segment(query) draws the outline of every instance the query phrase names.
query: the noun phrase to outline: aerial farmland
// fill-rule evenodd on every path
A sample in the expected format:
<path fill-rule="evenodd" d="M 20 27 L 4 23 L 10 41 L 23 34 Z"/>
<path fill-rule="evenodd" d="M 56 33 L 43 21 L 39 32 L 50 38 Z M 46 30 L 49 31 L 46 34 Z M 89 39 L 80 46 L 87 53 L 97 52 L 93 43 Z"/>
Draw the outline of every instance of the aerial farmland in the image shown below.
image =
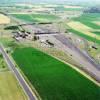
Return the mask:
<path fill-rule="evenodd" d="M 19 19 L 24 20 L 22 21 L 33 22 L 47 22 L 59 20 L 59 17 L 55 15 L 49 14 L 11 14 L 14 16 Z"/>
<path fill-rule="evenodd" d="M 67 100 L 66 99 L 72 100 L 76 98 L 78 100 L 82 100 L 91 98 L 91 100 L 99 100 L 100 97 L 99 96 L 100 88 L 94 84 L 86 78 L 77 72 L 73 69 L 72 69 L 70 65 L 65 64 L 60 61 L 57 60 L 52 57 L 41 52 L 32 48 L 22 48 L 20 49 L 16 49 L 12 54 L 14 58 L 18 65 L 27 77 L 31 83 L 35 88 L 40 95 L 40 97 L 44 100 L 50 100 L 56 98 L 54 99 L 61 100 L 63 97 L 63 100 Z M 93 95 L 89 92 L 91 91 L 94 95 Z M 28 59 L 30 59 L 30 62 L 28 62 Z M 75 83 L 72 82 L 75 81 Z M 86 86 L 87 88 L 87 89 L 85 88 Z M 42 61 L 40 60 L 43 59 Z M 24 62 L 25 60 L 25 64 Z M 89 88 L 88 86 L 89 84 Z M 39 62 L 41 63 L 38 63 Z M 73 76 L 75 77 L 72 77 Z"/>
<path fill-rule="evenodd" d="M 0 53 L 0 99 L 3 100 L 7 100 L 5 99 L 12 100 L 13 100 L 13 98 L 16 100 L 22 99 L 20 100 L 26 100 L 27 98 L 27 97 L 22 90 L 22 89 L 16 79 L 12 72 L 7 68 L 7 65 L 3 58 L 3 57 Z"/>
<path fill-rule="evenodd" d="M 55 0 L 27 1 L 29 0 L 23 1 L 24 0 L 19 1 L 15 0 L 13 3 L 12 1 L 5 3 L 0 3 L 0 100 L 100 100 L 100 7 L 98 6 L 100 2 L 98 3 L 91 4 L 89 0 L 88 1 L 89 3 L 82 1 L 82 3 L 76 0 L 78 2 L 73 2 L 65 0 L 63 1 L 58 0 L 58 2 Z"/>
<path fill-rule="evenodd" d="M 100 44 L 100 39 L 99 32 L 100 26 L 94 23 L 94 22 L 98 22 L 99 20 L 100 14 L 96 14 L 98 13 L 94 14 L 85 14 L 78 18 L 74 19 L 74 21 L 68 23 L 68 26 L 72 28 L 72 31 L 75 31 L 73 30 L 80 32 L 78 33 L 82 33 L 79 35 L 83 34 L 85 38 L 86 35 L 88 40 L 89 38 L 92 42 L 94 39 L 95 37 L 98 44 L 99 42 Z M 76 33 L 77 35 L 77 32 Z"/>

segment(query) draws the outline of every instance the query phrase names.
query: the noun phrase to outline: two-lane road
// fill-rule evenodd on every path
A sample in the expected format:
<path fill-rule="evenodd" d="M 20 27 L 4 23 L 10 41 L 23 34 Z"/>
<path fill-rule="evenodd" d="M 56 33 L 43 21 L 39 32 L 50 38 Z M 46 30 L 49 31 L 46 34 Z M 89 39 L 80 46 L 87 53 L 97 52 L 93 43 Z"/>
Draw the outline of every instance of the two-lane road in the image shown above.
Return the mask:
<path fill-rule="evenodd" d="M 29 100 L 36 100 L 36 98 L 31 89 L 27 83 L 24 79 L 20 72 L 18 70 L 15 66 L 13 62 L 9 57 L 5 50 L 4 49 L 3 45 L 0 44 L 0 51 L 2 54 L 5 60 L 8 65 L 9 69 L 13 72 L 20 84 L 23 89 L 28 97 Z"/>

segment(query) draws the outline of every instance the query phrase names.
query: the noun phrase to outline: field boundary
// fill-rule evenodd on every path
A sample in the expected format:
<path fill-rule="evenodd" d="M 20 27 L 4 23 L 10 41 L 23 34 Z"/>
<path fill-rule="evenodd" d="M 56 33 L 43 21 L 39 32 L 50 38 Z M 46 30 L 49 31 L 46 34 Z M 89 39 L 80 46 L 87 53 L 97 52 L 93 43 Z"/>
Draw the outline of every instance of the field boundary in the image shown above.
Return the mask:
<path fill-rule="evenodd" d="M 16 66 L 17 70 L 21 73 L 25 80 L 28 84 L 30 86 L 30 90 L 31 89 L 33 94 L 36 98 L 36 100 L 42 100 L 42 99 L 39 94 L 36 90 L 34 86 L 33 86 L 25 75 L 16 62 L 11 55 L 10 53 L 9 56 L 13 62 Z M 27 95 L 27 94 L 26 93 L 26 95 Z"/>
<path fill-rule="evenodd" d="M 71 64 L 70 64 L 67 62 L 63 60 L 61 60 L 61 59 L 54 56 L 50 54 L 48 54 L 44 52 L 46 54 L 56 59 L 57 60 L 66 64 L 70 66 L 68 67 L 70 67 L 78 72 L 89 80 L 95 84 L 100 87 L 100 83 L 95 80 L 94 78 L 89 75 L 84 72 L 86 71 L 84 71 L 79 68 L 78 68 L 75 66 Z M 41 51 L 40 48 L 39 50 Z M 43 52 L 43 51 L 42 50 L 42 52 Z"/>

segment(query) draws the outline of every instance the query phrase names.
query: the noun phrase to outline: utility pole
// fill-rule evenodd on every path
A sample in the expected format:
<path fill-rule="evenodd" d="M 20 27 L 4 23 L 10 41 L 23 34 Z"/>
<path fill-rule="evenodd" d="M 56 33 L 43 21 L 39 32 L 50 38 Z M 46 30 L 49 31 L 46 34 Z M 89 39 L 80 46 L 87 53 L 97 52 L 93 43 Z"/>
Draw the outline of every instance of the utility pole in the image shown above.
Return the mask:
<path fill-rule="evenodd" d="M 96 46 L 96 36 L 95 34 L 94 42 L 94 46 Z"/>

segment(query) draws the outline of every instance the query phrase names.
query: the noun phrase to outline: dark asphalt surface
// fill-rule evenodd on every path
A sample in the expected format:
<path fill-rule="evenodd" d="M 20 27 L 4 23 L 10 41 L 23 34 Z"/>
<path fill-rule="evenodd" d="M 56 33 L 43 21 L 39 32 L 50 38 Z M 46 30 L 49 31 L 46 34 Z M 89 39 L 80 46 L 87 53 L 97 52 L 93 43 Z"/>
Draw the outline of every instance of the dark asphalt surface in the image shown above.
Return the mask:
<path fill-rule="evenodd" d="M 22 76 L 13 63 L 10 59 L 6 52 L 5 51 L 2 45 L 0 45 L 0 50 L 3 55 L 3 56 L 7 63 L 10 70 L 13 71 L 14 74 L 22 87 L 27 95 L 29 100 L 36 100 L 30 88 L 27 84 L 23 77 Z"/>
<path fill-rule="evenodd" d="M 89 55 L 83 52 L 79 49 L 76 47 L 69 41 L 68 40 L 64 35 L 55 35 L 56 40 L 57 39 L 66 46 L 76 51 L 82 56 L 86 58 L 88 62 L 89 62 L 93 65 L 99 70 L 100 70 L 100 65 L 97 64 L 92 60 L 93 59 L 89 57 Z"/>

